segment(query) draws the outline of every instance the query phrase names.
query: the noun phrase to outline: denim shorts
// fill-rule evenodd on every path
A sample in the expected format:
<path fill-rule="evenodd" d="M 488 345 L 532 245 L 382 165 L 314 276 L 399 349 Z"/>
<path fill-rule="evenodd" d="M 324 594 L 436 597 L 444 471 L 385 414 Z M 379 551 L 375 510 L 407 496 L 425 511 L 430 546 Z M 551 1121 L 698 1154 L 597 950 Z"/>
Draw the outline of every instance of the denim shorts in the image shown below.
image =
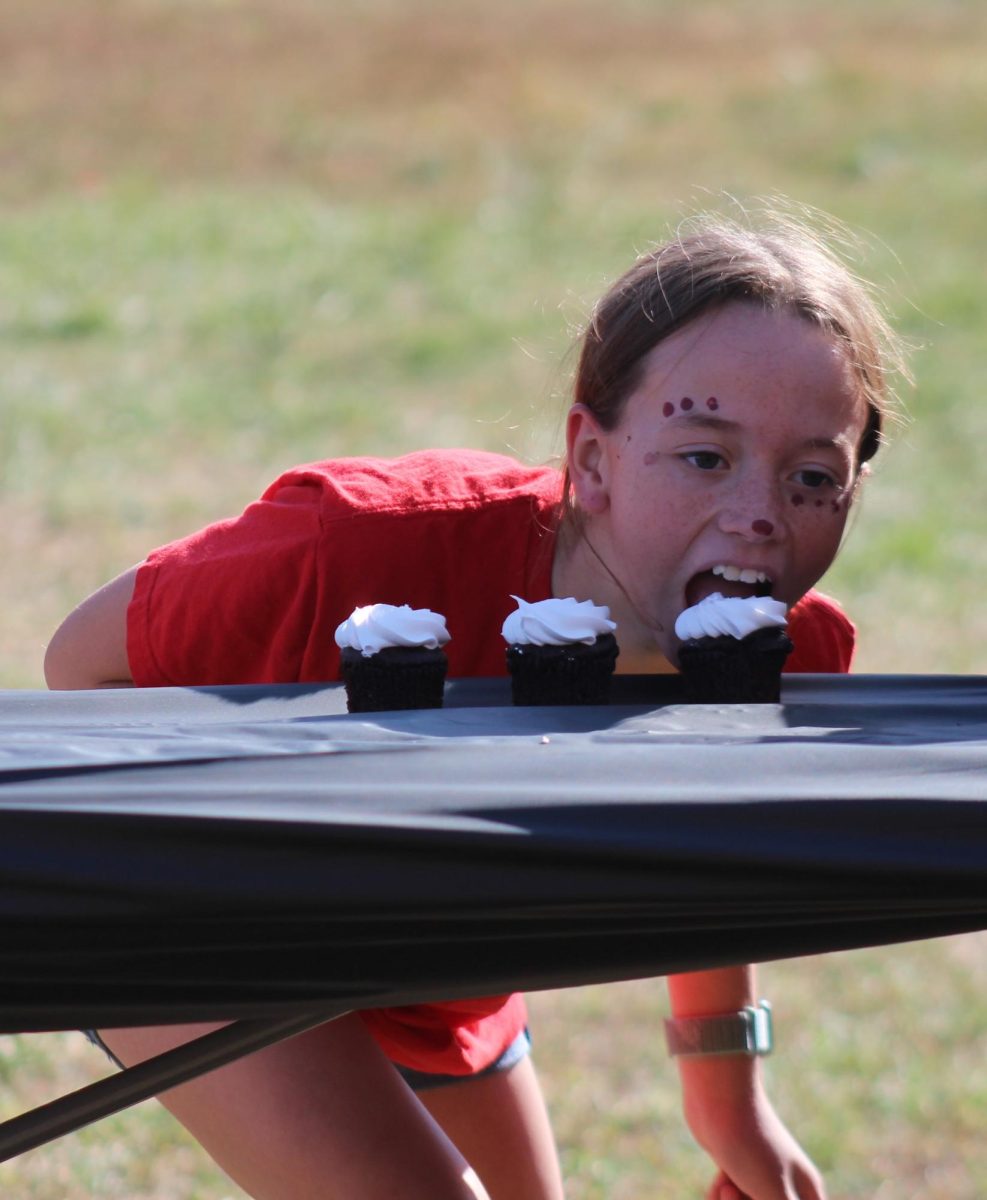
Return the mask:
<path fill-rule="evenodd" d="M 417 1092 L 456 1084 L 510 1070 L 529 1054 L 531 1046 L 530 1032 L 525 1027 L 495 1061 L 480 1071 L 469 1075 L 452 1075 L 417 1071 L 394 1063 L 395 1068 L 412 1089 Z M 95 1030 L 83 1030 L 91 1043 L 103 1051 L 117 1067 L 123 1069 L 124 1065 L 113 1053 Z"/>
<path fill-rule="evenodd" d="M 396 1070 L 414 1091 L 422 1091 L 456 1084 L 510 1070 L 529 1054 L 531 1046 L 530 1031 L 525 1027 L 506 1048 L 497 1059 L 480 1071 L 470 1075 L 459 1075 L 437 1074 L 413 1070 L 395 1063 Z"/>

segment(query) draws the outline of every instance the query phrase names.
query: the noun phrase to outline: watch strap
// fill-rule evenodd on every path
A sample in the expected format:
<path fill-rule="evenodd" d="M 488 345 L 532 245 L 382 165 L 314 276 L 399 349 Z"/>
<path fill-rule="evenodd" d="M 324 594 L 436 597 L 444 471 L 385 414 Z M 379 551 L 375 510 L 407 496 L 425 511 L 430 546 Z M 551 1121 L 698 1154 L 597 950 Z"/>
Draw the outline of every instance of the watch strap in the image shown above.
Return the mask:
<path fill-rule="evenodd" d="M 752 1056 L 763 1056 L 771 1053 L 773 1046 L 773 1030 L 771 1005 L 762 999 L 757 1005 L 750 1005 L 735 1013 L 713 1016 L 673 1018 L 665 1020 L 665 1032 L 669 1055 L 674 1056 L 741 1054 Z"/>

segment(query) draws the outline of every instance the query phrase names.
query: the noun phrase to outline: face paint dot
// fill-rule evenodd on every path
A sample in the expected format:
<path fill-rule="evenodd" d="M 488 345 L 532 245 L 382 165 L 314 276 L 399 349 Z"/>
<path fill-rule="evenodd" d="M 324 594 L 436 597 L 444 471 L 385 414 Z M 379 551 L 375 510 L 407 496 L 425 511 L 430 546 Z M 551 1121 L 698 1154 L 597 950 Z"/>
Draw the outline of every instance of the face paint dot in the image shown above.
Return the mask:
<path fill-rule="evenodd" d="M 794 494 L 791 499 L 791 503 L 796 507 L 803 505 L 805 501 L 803 496 L 799 494 Z"/>
<path fill-rule="evenodd" d="M 674 405 L 670 402 L 665 402 L 662 409 L 662 412 L 665 417 L 671 417 L 675 411 Z"/>
<path fill-rule="evenodd" d="M 650 466 L 657 462 L 659 456 L 657 452 L 652 451 L 647 453 L 644 457 L 644 463 L 646 466 Z"/>
<path fill-rule="evenodd" d="M 708 409 L 712 411 L 716 411 L 719 407 L 719 403 L 716 397 L 709 397 L 706 401 L 706 405 Z"/>
<path fill-rule="evenodd" d="M 693 400 L 688 397 L 684 397 L 681 401 L 681 409 L 684 411 L 690 411 L 693 407 Z"/>
<path fill-rule="evenodd" d="M 831 505 L 833 514 L 839 512 L 840 507 L 838 502 L 834 500 Z"/>
<path fill-rule="evenodd" d="M 772 523 L 764 519 L 757 519 L 752 522 L 752 531 L 763 536 L 769 536 L 773 533 L 774 527 Z"/>
<path fill-rule="evenodd" d="M 819 508 L 824 506 L 822 505 L 825 503 L 821 500 L 816 500 L 815 503 L 815 507 Z"/>

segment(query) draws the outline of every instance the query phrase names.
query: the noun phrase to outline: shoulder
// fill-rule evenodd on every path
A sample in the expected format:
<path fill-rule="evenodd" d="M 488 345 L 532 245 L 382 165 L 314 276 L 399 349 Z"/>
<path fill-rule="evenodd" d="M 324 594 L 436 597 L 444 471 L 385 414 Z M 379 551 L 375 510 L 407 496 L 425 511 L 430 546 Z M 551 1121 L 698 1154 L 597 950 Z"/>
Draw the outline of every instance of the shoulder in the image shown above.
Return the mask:
<path fill-rule="evenodd" d="M 838 602 L 818 591 L 811 590 L 793 608 L 789 617 L 789 632 L 795 647 L 784 669 L 791 673 L 845 673 L 850 670 L 856 643 L 855 627 Z"/>
<path fill-rule="evenodd" d="M 411 513 L 459 511 L 515 502 L 539 505 L 556 502 L 561 493 L 561 473 L 554 467 L 525 465 L 505 455 L 475 450 L 425 450 L 394 458 L 358 457 L 310 463 L 286 472 L 263 494 L 262 503 L 317 502 L 323 521 L 339 521 L 367 515 L 399 515 Z"/>

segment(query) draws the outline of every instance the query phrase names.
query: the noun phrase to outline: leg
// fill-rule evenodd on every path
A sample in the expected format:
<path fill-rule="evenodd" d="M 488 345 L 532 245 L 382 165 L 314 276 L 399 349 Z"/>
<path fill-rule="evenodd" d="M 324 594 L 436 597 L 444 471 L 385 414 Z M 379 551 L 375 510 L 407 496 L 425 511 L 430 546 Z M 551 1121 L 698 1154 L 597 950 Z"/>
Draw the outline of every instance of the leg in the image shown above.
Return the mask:
<path fill-rule="evenodd" d="M 510 1069 L 439 1088 L 420 1091 L 418 1097 L 477 1172 L 493 1200 L 562 1200 L 563 1190 L 555 1145 L 545 1105 L 531 1059 L 527 1056 Z"/>
<path fill-rule="evenodd" d="M 256 1200 L 433 1200 L 490 1200 L 472 1170 L 400 1078 L 356 1016 L 347 1016 L 257 1053 L 165 1093 L 160 1099 L 224 1170 Z M 216 1026 L 188 1026 L 100 1031 L 113 1053 L 128 1065 L 179 1044 Z"/>

